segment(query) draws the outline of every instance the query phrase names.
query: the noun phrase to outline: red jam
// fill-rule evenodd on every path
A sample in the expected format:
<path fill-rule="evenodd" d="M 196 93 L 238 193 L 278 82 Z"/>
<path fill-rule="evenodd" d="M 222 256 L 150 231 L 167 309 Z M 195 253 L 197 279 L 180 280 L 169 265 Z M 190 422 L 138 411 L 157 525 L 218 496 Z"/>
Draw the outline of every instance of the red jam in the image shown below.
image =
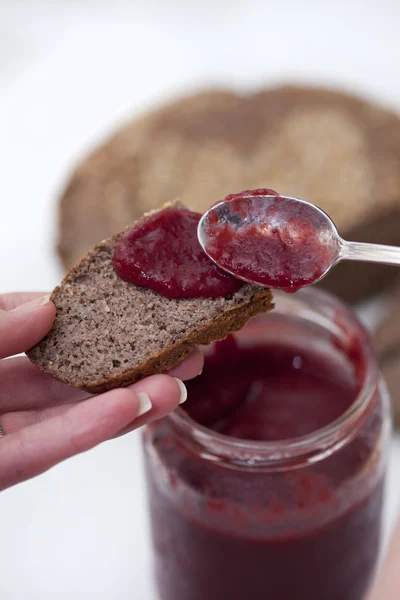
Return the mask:
<path fill-rule="evenodd" d="M 331 423 L 347 410 L 356 396 L 357 383 L 353 374 L 345 370 L 333 372 L 331 363 L 314 352 L 305 352 L 290 346 L 267 345 L 237 350 L 235 355 L 231 339 L 219 344 L 218 353 L 206 359 L 203 375 L 187 383 L 188 399 L 183 407 L 194 420 L 228 436 L 250 440 L 269 441 L 288 439 L 308 434 Z"/>
<path fill-rule="evenodd" d="M 242 287 L 243 283 L 220 269 L 209 259 L 200 246 L 197 236 L 197 228 L 201 215 L 188 210 L 168 209 L 158 212 L 141 222 L 125 233 L 116 245 L 113 257 L 113 266 L 119 277 L 138 286 L 149 288 L 162 295 L 171 298 L 223 297 L 232 295 Z"/>
<path fill-rule="evenodd" d="M 161 600 L 363 600 L 378 557 L 381 521 L 383 480 L 379 457 L 382 440 L 382 405 L 378 403 L 358 434 L 349 443 L 317 462 L 293 468 L 289 464 L 276 470 L 244 467 L 205 457 L 213 450 L 202 450 L 199 443 L 165 419 L 149 427 L 145 444 L 157 581 Z M 220 344 L 216 353 L 206 357 L 203 375 L 187 383 L 188 399 L 184 408 L 191 418 L 207 428 L 233 439 L 264 441 L 269 443 L 311 433 L 331 423 L 346 411 L 354 401 L 359 388 L 358 367 L 351 362 L 363 360 L 360 355 L 344 357 L 335 344 L 315 339 L 315 348 L 304 345 L 304 332 L 300 344 L 295 331 L 266 339 L 256 325 L 250 325 L 237 336 L 242 339 L 239 349 L 229 340 Z M 273 320 L 264 329 L 270 335 Z"/>
<path fill-rule="evenodd" d="M 311 212 L 308 206 L 288 201 L 272 190 L 258 189 L 230 195 L 224 200 L 229 202 L 229 208 L 223 205 L 211 213 L 206 224 L 205 231 L 209 238 L 206 245 L 207 254 L 216 261 L 218 265 L 236 276 L 261 285 L 289 292 L 293 292 L 320 279 L 334 261 L 336 253 L 324 243 L 318 224 L 313 221 Z M 275 196 L 267 205 L 259 196 Z M 251 199 L 251 202 L 243 202 L 244 198 Z"/>

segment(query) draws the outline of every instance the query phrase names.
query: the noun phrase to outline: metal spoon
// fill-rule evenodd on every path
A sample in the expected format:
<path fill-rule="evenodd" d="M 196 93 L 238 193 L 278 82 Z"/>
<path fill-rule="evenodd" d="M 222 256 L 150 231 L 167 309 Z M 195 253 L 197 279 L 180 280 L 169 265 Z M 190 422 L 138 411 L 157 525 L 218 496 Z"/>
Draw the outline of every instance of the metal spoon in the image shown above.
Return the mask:
<path fill-rule="evenodd" d="M 219 267 L 238 278 L 248 282 L 291 291 L 318 281 L 325 277 L 331 268 L 343 260 L 352 260 L 400 265 L 400 248 L 369 243 L 349 242 L 342 239 L 334 223 L 324 211 L 309 202 L 292 197 L 281 196 L 270 190 L 255 190 L 233 195 L 211 207 L 202 217 L 198 226 L 198 239 L 205 252 Z"/>

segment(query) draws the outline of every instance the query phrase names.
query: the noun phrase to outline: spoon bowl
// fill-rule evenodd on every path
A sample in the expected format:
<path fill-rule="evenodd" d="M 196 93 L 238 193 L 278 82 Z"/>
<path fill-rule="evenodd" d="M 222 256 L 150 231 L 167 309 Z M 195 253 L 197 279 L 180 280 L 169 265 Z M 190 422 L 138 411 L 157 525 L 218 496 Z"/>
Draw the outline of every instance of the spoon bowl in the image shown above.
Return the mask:
<path fill-rule="evenodd" d="M 360 260 L 390 264 L 400 264 L 400 248 L 346 241 L 341 238 L 333 221 L 323 210 L 309 202 L 294 197 L 282 196 L 271 190 L 252 190 L 229 196 L 224 200 L 213 205 L 202 217 L 198 226 L 198 239 L 204 251 L 220 268 L 244 281 L 291 292 L 319 281 L 341 260 Z"/>

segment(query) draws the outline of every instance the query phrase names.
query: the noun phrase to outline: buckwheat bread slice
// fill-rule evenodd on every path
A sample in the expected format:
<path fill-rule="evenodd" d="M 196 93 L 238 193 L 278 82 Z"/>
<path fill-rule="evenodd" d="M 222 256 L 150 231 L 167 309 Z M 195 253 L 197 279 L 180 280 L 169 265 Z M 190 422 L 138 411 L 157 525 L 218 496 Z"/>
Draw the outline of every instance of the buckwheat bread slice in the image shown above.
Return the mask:
<path fill-rule="evenodd" d="M 111 261 L 115 245 L 126 230 L 96 245 L 79 264 L 70 270 L 59 287 L 52 292 L 51 298 L 57 309 L 55 321 L 49 334 L 27 353 L 30 360 L 42 370 L 60 380 L 91 393 L 99 393 L 116 387 L 129 385 L 149 375 L 164 372 L 173 367 L 192 351 L 195 345 L 210 343 L 224 338 L 231 332 L 242 328 L 251 317 L 272 308 L 272 298 L 269 290 L 258 286 L 245 285 L 232 296 L 223 298 L 171 299 L 162 296 L 149 289 L 140 288 L 119 278 L 114 271 Z"/>

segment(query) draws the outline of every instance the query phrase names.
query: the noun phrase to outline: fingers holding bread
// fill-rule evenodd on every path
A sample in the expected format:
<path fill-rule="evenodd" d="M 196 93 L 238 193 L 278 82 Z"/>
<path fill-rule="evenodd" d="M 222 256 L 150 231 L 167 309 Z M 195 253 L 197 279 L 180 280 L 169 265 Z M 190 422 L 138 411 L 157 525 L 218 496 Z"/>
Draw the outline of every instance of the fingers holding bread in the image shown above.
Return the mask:
<path fill-rule="evenodd" d="M 44 472 L 65 459 L 86 451 L 103 442 L 118 436 L 155 419 L 161 418 L 176 408 L 186 397 L 186 389 L 182 382 L 166 375 L 157 375 L 130 387 L 110 391 L 97 397 L 91 397 L 76 404 L 57 407 L 42 413 L 30 411 L 6 415 L 0 418 L 0 424 L 5 435 L 1 440 L 2 459 L 0 469 L 0 491 L 8 487 Z"/>

